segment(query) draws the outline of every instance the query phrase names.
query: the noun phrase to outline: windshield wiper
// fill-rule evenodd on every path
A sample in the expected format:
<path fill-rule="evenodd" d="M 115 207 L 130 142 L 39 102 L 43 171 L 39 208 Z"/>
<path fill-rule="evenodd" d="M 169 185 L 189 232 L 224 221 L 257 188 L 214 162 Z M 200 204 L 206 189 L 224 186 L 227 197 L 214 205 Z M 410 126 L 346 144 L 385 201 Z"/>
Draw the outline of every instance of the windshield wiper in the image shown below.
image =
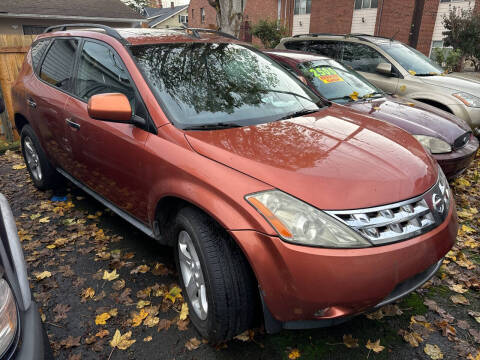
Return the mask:
<path fill-rule="evenodd" d="M 287 91 L 278 90 L 272 89 L 262 89 L 261 91 L 277 93 L 285 94 L 290 95 L 304 99 L 313 103 L 320 107 L 319 104 L 321 101 L 321 99 L 320 99 L 316 102 L 310 98 L 307 97 L 293 92 Z"/>
<path fill-rule="evenodd" d="M 332 98 L 328 98 L 329 101 L 344 100 L 348 100 L 346 101 L 352 102 L 356 100 L 354 100 L 349 96 L 351 95 L 347 95 L 345 96 Z"/>
<path fill-rule="evenodd" d="M 231 128 L 235 128 L 242 127 L 241 125 L 234 123 L 219 122 L 215 123 L 197 125 L 193 125 L 183 128 L 183 130 L 214 130 Z"/>
<path fill-rule="evenodd" d="M 302 110 L 293 112 L 286 115 L 277 120 L 277 121 L 282 120 L 284 120 L 301 116 L 306 115 L 317 112 L 319 110 L 308 109 L 304 109 Z"/>
<path fill-rule="evenodd" d="M 437 73 L 416 73 L 415 76 L 425 77 L 432 76 L 438 76 L 441 74 Z"/>
<path fill-rule="evenodd" d="M 384 93 L 376 91 L 371 93 L 361 96 L 363 97 L 360 98 L 365 99 L 367 99 L 372 98 L 378 95 L 384 96 Z"/>

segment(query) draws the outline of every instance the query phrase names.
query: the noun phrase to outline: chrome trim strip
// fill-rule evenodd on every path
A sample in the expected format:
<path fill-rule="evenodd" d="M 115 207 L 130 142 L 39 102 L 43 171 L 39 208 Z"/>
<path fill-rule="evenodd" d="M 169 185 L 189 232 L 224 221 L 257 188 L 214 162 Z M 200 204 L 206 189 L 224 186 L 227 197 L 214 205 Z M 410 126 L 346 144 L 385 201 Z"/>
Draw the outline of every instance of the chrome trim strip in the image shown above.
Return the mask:
<path fill-rule="evenodd" d="M 153 230 L 118 207 L 104 198 L 100 195 L 84 185 L 62 169 L 58 168 L 56 170 L 65 177 L 73 183 L 112 211 L 125 220 L 143 232 L 150 237 L 155 238 Z"/>

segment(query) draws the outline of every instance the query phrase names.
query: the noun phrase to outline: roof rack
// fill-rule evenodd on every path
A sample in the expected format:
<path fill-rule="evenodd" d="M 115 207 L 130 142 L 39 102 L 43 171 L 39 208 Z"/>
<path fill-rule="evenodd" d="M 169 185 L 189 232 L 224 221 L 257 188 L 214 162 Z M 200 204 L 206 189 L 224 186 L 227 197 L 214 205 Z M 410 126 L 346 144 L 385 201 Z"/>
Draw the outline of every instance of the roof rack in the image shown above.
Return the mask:
<path fill-rule="evenodd" d="M 336 36 L 340 36 L 342 35 L 331 33 L 310 33 L 306 34 L 298 34 L 291 37 L 296 38 L 305 36 L 311 36 L 311 37 L 327 35 Z"/>
<path fill-rule="evenodd" d="M 392 41 L 396 40 L 394 38 L 381 36 L 377 35 L 366 34 L 358 33 L 353 33 L 349 34 L 345 34 L 345 37 L 348 37 L 363 38 L 361 39 L 370 42 L 374 42 L 367 38 L 375 38 L 388 40 Z"/>
<path fill-rule="evenodd" d="M 114 29 L 108 26 L 100 24 L 88 23 L 79 23 L 77 24 L 63 24 L 59 25 L 51 26 L 44 30 L 44 33 L 47 33 L 55 31 L 65 31 L 69 28 L 94 28 L 103 29 L 107 35 L 111 36 L 123 43 L 127 43 L 127 41 Z"/>
<path fill-rule="evenodd" d="M 189 30 L 198 35 L 198 32 L 212 33 L 220 35 L 234 40 L 238 40 L 238 38 L 230 34 L 220 31 L 212 29 L 204 28 L 193 28 L 185 27 L 184 30 Z"/>

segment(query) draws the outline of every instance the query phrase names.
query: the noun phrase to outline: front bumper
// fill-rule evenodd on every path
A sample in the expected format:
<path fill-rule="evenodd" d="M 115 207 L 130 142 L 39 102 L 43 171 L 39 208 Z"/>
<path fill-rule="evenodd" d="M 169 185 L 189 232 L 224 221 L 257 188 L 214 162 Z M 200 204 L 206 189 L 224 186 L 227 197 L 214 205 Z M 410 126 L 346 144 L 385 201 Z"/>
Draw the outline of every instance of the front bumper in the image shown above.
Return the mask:
<path fill-rule="evenodd" d="M 324 324 L 332 325 L 387 301 L 394 301 L 394 292 L 397 287 L 425 271 L 439 262 L 452 247 L 455 241 L 458 227 L 453 200 L 446 220 L 438 227 L 427 233 L 412 239 L 392 244 L 362 249 L 325 249 L 294 245 L 284 242 L 278 238 L 248 231 L 233 231 L 232 235 L 237 239 L 244 250 L 257 277 L 266 314 L 266 320 L 271 315 L 271 320 L 281 324 L 281 328 L 300 328 L 324 326 Z M 423 281 L 417 281 L 419 287 Z"/>
<path fill-rule="evenodd" d="M 18 337 L 18 341 L 15 342 L 1 360 L 40 360 L 53 359 L 47 335 L 41 322 L 37 306 L 33 301 L 28 310 L 20 313 L 20 319 L 19 328 L 20 332 Z"/>
<path fill-rule="evenodd" d="M 479 147 L 479 142 L 476 137 L 472 137 L 468 143 L 463 147 L 452 152 L 447 154 L 434 154 L 433 157 L 438 163 L 441 167 L 445 175 L 449 180 L 459 175 L 464 172 L 475 158 L 477 152 Z"/>

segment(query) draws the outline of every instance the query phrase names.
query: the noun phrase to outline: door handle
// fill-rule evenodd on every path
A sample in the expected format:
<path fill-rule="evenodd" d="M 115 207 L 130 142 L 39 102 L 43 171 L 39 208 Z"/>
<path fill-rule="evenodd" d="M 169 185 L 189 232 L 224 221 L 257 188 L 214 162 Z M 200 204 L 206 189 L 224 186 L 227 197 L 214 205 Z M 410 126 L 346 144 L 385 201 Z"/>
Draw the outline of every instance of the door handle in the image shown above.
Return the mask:
<path fill-rule="evenodd" d="M 73 119 L 70 118 L 66 118 L 65 120 L 67 124 L 68 125 L 73 128 L 77 130 L 81 129 L 80 128 L 80 124 L 77 123 L 71 120 Z"/>
<path fill-rule="evenodd" d="M 37 106 L 36 102 L 32 99 L 31 98 L 27 98 L 27 103 L 30 107 L 34 108 L 38 107 Z"/>

